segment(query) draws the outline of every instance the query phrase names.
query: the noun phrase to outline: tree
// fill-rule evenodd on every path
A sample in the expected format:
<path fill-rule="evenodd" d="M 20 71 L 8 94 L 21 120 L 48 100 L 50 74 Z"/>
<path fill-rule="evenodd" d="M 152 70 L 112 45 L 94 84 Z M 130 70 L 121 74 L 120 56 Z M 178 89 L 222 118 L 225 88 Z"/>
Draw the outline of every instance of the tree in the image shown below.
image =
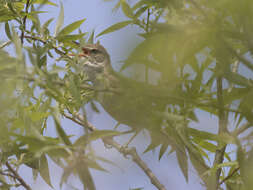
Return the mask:
<path fill-rule="evenodd" d="M 165 155 L 167 149 L 176 153 L 179 165 L 187 181 L 188 179 L 188 159 L 208 190 L 221 189 L 235 190 L 240 189 L 246 190 L 252 188 L 253 167 L 252 128 L 253 105 L 251 100 L 253 95 L 253 83 L 252 79 L 253 65 L 250 59 L 253 53 L 251 36 L 253 7 L 253 2 L 249 0 L 239 1 L 224 0 L 216 1 L 188 0 L 155 1 L 140 0 L 130 3 L 125 0 L 119 0 L 114 9 L 121 8 L 128 20 L 116 24 L 101 32 L 97 37 L 113 32 L 129 25 L 136 25 L 144 31 L 140 35 L 144 39 L 132 52 L 123 65 L 122 70 L 137 64 L 143 65 L 144 81 L 138 82 L 143 86 L 152 84 L 156 89 L 168 89 L 164 93 L 154 95 L 151 103 L 157 104 L 162 123 L 148 130 L 151 138 L 160 131 L 162 140 L 152 139 L 146 151 L 159 150 L 159 158 Z M 62 3 L 54 34 L 48 28 L 52 18 L 41 25 L 38 15 L 44 12 L 40 8 L 57 5 L 47 0 L 0 0 L 0 20 L 5 26 L 5 33 L 9 39 L 0 46 L 0 74 L 1 80 L 0 111 L 0 156 L 1 160 L 0 181 L 2 190 L 22 186 L 26 189 L 32 189 L 18 173 L 18 166 L 25 165 L 32 169 L 35 178 L 39 173 L 47 184 L 51 186 L 48 164 L 48 157 L 64 169 L 61 185 L 65 183 L 72 172 L 79 177 L 84 189 L 95 189 L 94 180 L 88 169 L 106 170 L 98 164 L 97 160 L 110 161 L 96 156 L 91 146 L 91 142 L 102 139 L 105 144 L 113 147 L 124 155 L 130 155 L 132 159 L 143 171 L 157 189 L 166 189 L 137 153 L 135 148 L 125 146 L 116 142 L 113 137 L 125 134 L 116 130 L 99 130 L 88 121 L 84 105 L 91 104 L 96 111 L 95 101 L 98 91 L 88 80 L 87 76 L 79 62 L 80 58 L 72 55 L 82 51 L 80 46 L 93 41 L 94 32 L 89 39 L 79 28 L 85 20 L 80 20 L 63 27 L 64 12 Z M 219 120 L 217 133 L 209 132 L 191 127 L 192 123 L 198 122 L 198 111 L 208 112 Z M 84 127 L 85 133 L 73 142 L 62 127 L 61 120 L 62 116 Z M 54 119 L 54 126 L 58 134 L 57 138 L 46 136 L 44 132 L 50 118 Z M 4 48 L 13 44 L 17 55 L 11 57 Z M 63 61 L 67 63 L 66 68 L 54 65 L 49 67 L 51 61 Z M 229 143 L 234 145 L 232 152 L 227 149 Z M 154 72 L 159 72 L 159 80 L 153 77 Z M 145 96 L 141 90 L 137 96 Z M 64 77 L 59 76 L 59 72 L 64 72 Z M 78 29 L 79 33 L 74 35 L 73 32 Z M 27 24 L 28 19 L 31 24 Z"/>

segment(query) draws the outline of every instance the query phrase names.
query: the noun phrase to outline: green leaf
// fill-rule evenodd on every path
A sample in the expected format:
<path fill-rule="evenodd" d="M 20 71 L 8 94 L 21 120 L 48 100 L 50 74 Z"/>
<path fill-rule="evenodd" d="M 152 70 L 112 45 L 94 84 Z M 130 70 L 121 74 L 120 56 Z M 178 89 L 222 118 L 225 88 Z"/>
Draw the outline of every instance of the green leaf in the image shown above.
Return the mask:
<path fill-rule="evenodd" d="M 55 18 L 51 18 L 45 22 L 42 26 L 42 33 L 44 34 L 46 30 L 47 30 L 49 25 L 54 19 Z"/>
<path fill-rule="evenodd" d="M 145 12 L 145 11 L 150 7 L 146 6 L 141 8 L 137 11 L 136 12 L 134 15 L 134 18 L 137 18 Z"/>
<path fill-rule="evenodd" d="M 78 165 L 76 169 L 77 169 L 78 175 L 84 186 L 84 189 L 94 190 L 96 189 L 95 186 L 94 181 L 88 167 L 86 162 L 85 161 L 81 161 Z"/>
<path fill-rule="evenodd" d="M 149 152 L 149 151 L 153 150 L 161 144 L 156 142 L 151 142 L 153 143 L 150 143 L 148 147 L 145 149 L 143 153 Z"/>
<path fill-rule="evenodd" d="M 56 37 L 61 28 L 63 24 L 64 20 L 64 8 L 62 2 L 60 4 L 60 11 L 57 22 L 55 29 L 54 37 L 55 35 Z"/>
<path fill-rule="evenodd" d="M 121 132 L 110 130 L 97 130 L 91 133 L 87 134 L 86 134 L 82 136 L 78 139 L 76 141 L 74 144 L 76 146 L 84 145 L 88 143 L 87 142 L 93 141 L 99 139 L 110 136 L 117 136 L 122 134 Z"/>
<path fill-rule="evenodd" d="M 5 24 L 5 32 L 7 36 L 11 41 L 12 39 L 12 38 L 10 30 L 9 24 L 7 21 Z"/>
<path fill-rule="evenodd" d="M 94 42 L 94 38 L 95 30 L 92 30 L 92 32 L 88 40 L 88 44 L 93 44 Z"/>
<path fill-rule="evenodd" d="M 168 143 L 166 143 L 162 144 L 162 145 L 159 152 L 159 160 L 160 160 L 162 156 L 163 156 L 166 151 L 168 147 Z"/>
<path fill-rule="evenodd" d="M 130 19 L 129 21 L 125 21 L 117 23 L 111 26 L 100 33 L 95 37 L 99 37 L 99 36 L 113 32 L 123 28 L 132 23 L 132 22 Z"/>
<path fill-rule="evenodd" d="M 65 132 L 62 128 L 59 122 L 55 116 L 54 115 L 55 126 L 58 134 L 64 143 L 66 145 L 71 146 L 72 144 Z"/>
<path fill-rule="evenodd" d="M 46 0 L 33 0 L 32 3 L 33 4 L 44 4 L 48 5 L 57 6 L 57 4 L 50 2 L 52 1 Z M 23 3 L 26 3 L 28 1 L 26 0 L 22 0 Z"/>
<path fill-rule="evenodd" d="M 70 24 L 62 29 L 58 34 L 58 36 L 64 36 L 69 34 L 80 27 L 81 25 L 86 19 L 82 19 L 82 20 L 77 21 Z"/>
<path fill-rule="evenodd" d="M 107 172 L 109 172 L 102 167 L 96 162 L 94 160 L 88 159 L 86 157 L 85 162 L 88 166 L 90 168 L 92 168 L 100 171 Z"/>
<path fill-rule="evenodd" d="M 61 177 L 60 186 L 61 189 L 62 187 L 62 185 L 66 182 L 67 182 L 68 179 L 72 172 L 73 168 L 67 167 L 68 168 L 64 168 L 64 171 Z"/>
<path fill-rule="evenodd" d="M 53 188 L 52 183 L 51 185 L 50 174 L 48 164 L 47 158 L 46 158 L 45 154 L 43 154 L 40 159 L 40 163 L 39 172 L 44 181 L 51 187 Z"/>
<path fill-rule="evenodd" d="M 57 39 L 61 42 L 65 42 L 70 41 L 77 40 L 81 38 L 87 34 L 88 33 L 83 33 L 81 34 L 77 34 L 69 35 L 61 36 L 57 36 Z"/>
<path fill-rule="evenodd" d="M 218 140 L 218 136 L 214 134 L 207 132 L 192 128 L 187 128 L 188 133 L 192 136 L 198 138 L 204 139 L 207 140 L 211 140 L 216 141 Z"/>
<path fill-rule="evenodd" d="M 121 6 L 122 10 L 126 17 L 127 16 L 128 18 L 132 18 L 134 15 L 131 9 L 131 8 L 126 1 L 123 1 L 121 4 Z"/>
<path fill-rule="evenodd" d="M 13 37 L 12 39 L 14 43 L 17 57 L 20 61 L 21 60 L 23 59 L 22 46 L 21 41 L 17 33 L 14 28 L 13 26 L 12 31 Z"/>
<path fill-rule="evenodd" d="M 32 112 L 30 115 L 31 120 L 34 122 L 35 122 L 48 117 L 50 113 L 48 112 Z"/>
<path fill-rule="evenodd" d="M 139 1 L 134 5 L 132 9 L 135 10 L 139 8 L 140 8 L 146 4 L 151 4 L 153 3 L 149 1 L 151 0 L 143 0 Z"/>
<path fill-rule="evenodd" d="M 186 152 L 184 148 L 180 148 L 180 149 L 177 150 L 176 148 L 176 151 L 177 159 L 181 170 L 187 182 L 188 182 L 188 160 Z"/>

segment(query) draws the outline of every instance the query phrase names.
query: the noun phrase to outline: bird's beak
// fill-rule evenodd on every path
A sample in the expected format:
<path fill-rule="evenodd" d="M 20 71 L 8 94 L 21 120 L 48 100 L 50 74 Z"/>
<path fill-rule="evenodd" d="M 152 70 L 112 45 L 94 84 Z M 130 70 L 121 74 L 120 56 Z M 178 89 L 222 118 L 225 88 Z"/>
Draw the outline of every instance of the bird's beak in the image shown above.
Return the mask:
<path fill-rule="evenodd" d="M 85 47 L 83 47 L 82 50 L 82 52 L 78 54 L 69 54 L 69 56 L 73 56 L 74 57 L 75 56 L 88 58 L 90 55 L 90 49 Z"/>

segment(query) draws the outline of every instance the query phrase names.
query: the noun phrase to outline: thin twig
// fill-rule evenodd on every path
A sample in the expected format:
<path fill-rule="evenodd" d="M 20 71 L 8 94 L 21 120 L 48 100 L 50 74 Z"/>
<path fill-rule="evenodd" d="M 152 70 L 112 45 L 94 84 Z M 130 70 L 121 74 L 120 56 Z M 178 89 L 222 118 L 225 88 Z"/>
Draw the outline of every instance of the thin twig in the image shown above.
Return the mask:
<path fill-rule="evenodd" d="M 16 176 L 13 175 L 8 173 L 3 173 L 5 172 L 0 171 L 0 175 L 1 175 L 13 178 L 14 179 L 16 179 Z"/>
<path fill-rule="evenodd" d="M 21 44 L 25 43 L 24 42 L 24 35 L 26 28 L 26 23 L 28 11 L 29 10 L 30 0 L 28 0 L 26 1 L 25 10 L 25 15 L 23 19 L 22 25 L 23 25 L 22 29 L 21 38 Z"/>
<path fill-rule="evenodd" d="M 236 137 L 248 129 L 253 125 L 252 123 L 248 123 L 248 122 L 244 124 L 243 125 L 236 129 L 232 132 L 232 135 L 236 136 Z"/>
<path fill-rule="evenodd" d="M 220 108 L 218 111 L 219 124 L 219 128 L 218 133 L 219 135 L 227 132 L 227 116 L 225 113 L 224 109 L 223 92 L 223 88 L 222 81 L 223 81 L 221 76 L 218 76 L 217 79 L 217 101 L 219 106 L 220 104 Z M 215 157 L 214 161 L 213 166 L 215 166 L 222 163 L 224 159 L 224 156 L 226 148 L 226 144 L 225 144 L 222 142 L 218 142 L 217 148 L 218 147 L 222 147 L 218 149 L 217 149 L 215 153 Z M 218 168 L 214 176 L 211 176 L 211 183 L 208 188 L 211 190 L 218 189 L 219 184 L 219 180 L 221 172 L 221 168 Z"/>
<path fill-rule="evenodd" d="M 32 190 L 32 189 L 23 179 L 12 167 L 7 161 L 6 164 L 6 165 L 8 169 L 15 177 L 15 179 L 17 179 L 24 188 L 28 190 Z"/>
<path fill-rule="evenodd" d="M 236 169 L 232 171 L 232 173 L 223 179 L 219 184 L 220 186 L 222 184 L 233 176 L 240 168 L 239 167 L 237 168 Z"/>
<path fill-rule="evenodd" d="M 44 44 L 47 44 L 48 42 L 48 41 L 43 40 L 38 37 L 32 36 L 24 35 L 23 38 L 32 39 L 30 40 L 38 41 Z M 58 50 L 60 49 L 52 45 L 52 47 L 55 51 L 57 53 L 63 56 L 68 56 L 66 57 L 71 58 L 70 56 L 69 56 L 64 52 L 60 50 Z"/>
<path fill-rule="evenodd" d="M 152 184 L 156 186 L 158 190 L 165 190 L 165 189 L 164 185 L 162 185 L 152 171 L 148 168 L 147 164 L 143 161 L 142 161 L 140 157 L 137 153 L 135 148 L 127 148 L 122 146 L 116 142 L 110 137 L 111 138 L 106 137 L 108 138 L 103 138 L 104 143 L 113 147 L 116 149 L 125 156 L 129 155 L 132 156 L 133 161 L 140 167 L 149 178 Z M 68 116 L 65 113 L 64 115 L 65 117 L 80 125 L 84 126 L 82 127 L 87 127 L 90 131 L 94 131 L 97 130 L 95 126 L 94 126 L 90 123 L 84 119 L 82 117 L 80 114 L 74 114 L 77 119 L 78 117 L 78 120 L 75 119 L 75 118 Z"/>
<path fill-rule="evenodd" d="M 0 49 L 1 49 L 11 44 L 13 42 L 10 40 L 6 42 L 4 42 L 4 43 L 0 45 Z"/>
<path fill-rule="evenodd" d="M 123 147 L 112 139 L 113 138 L 105 138 L 103 139 L 105 143 L 115 148 L 116 149 L 125 156 L 130 155 L 135 163 L 142 169 L 149 178 L 152 184 L 157 187 L 157 189 L 161 190 L 165 190 L 165 189 L 164 185 L 162 185 L 154 174 L 149 168 L 145 162 L 141 159 L 136 150 L 136 148 L 129 148 Z"/>

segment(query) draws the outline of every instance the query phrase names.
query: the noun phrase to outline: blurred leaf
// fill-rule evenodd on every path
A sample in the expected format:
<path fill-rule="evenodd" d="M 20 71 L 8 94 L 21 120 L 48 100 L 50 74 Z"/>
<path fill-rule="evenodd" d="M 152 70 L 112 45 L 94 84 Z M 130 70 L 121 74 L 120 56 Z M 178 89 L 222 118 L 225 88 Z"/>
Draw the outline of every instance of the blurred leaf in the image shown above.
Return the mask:
<path fill-rule="evenodd" d="M 10 30 L 9 24 L 7 21 L 5 24 L 5 32 L 7 36 L 10 40 L 12 40 L 12 36 Z"/>
<path fill-rule="evenodd" d="M 138 9 L 145 5 L 149 5 L 148 4 L 152 5 L 152 2 L 148 0 L 141 0 L 137 2 L 132 8 L 134 10 Z"/>
<path fill-rule="evenodd" d="M 134 16 L 130 6 L 129 5 L 126 1 L 122 1 L 121 5 L 122 9 L 122 10 L 126 17 L 127 16 L 128 18 L 132 18 Z"/>
<path fill-rule="evenodd" d="M 95 30 L 93 29 L 91 34 L 89 38 L 87 43 L 89 44 L 93 44 L 94 42 L 94 38 Z"/>
<path fill-rule="evenodd" d="M 180 150 L 176 150 L 177 159 L 181 170 L 184 176 L 186 181 L 188 182 L 188 158 L 186 153 L 184 149 L 182 147 Z"/>
<path fill-rule="evenodd" d="M 42 66 L 46 66 L 47 64 L 47 55 L 43 55 L 45 56 L 41 57 L 38 63 L 38 67 L 41 68 Z"/>
<path fill-rule="evenodd" d="M 35 122 L 48 117 L 50 113 L 48 112 L 32 112 L 30 115 L 32 121 Z"/>
<path fill-rule="evenodd" d="M 53 188 L 52 183 L 51 185 L 50 175 L 48 163 L 47 159 L 45 155 L 46 154 L 43 154 L 40 159 L 40 163 L 39 172 L 44 181 L 52 188 Z"/>
<path fill-rule="evenodd" d="M 159 152 L 159 160 L 160 160 L 162 156 L 163 156 L 167 149 L 169 145 L 166 143 L 162 144 L 162 145 Z"/>
<path fill-rule="evenodd" d="M 160 145 L 160 143 L 152 141 L 149 145 L 144 151 L 143 153 L 146 153 L 152 150 L 153 150 Z"/>
<path fill-rule="evenodd" d="M 33 0 L 32 3 L 33 4 L 45 4 L 55 6 L 57 6 L 57 4 L 50 2 L 52 1 L 46 0 Z M 23 3 L 26 3 L 26 0 L 22 0 Z"/>
<path fill-rule="evenodd" d="M 50 23 L 55 19 L 53 18 L 51 18 L 47 20 L 42 26 L 42 32 L 44 35 L 47 29 L 48 31 L 48 27 Z"/>
<path fill-rule="evenodd" d="M 132 23 L 132 22 L 130 19 L 129 21 L 125 21 L 117 23 L 111 26 L 100 33 L 95 37 L 98 37 L 102 35 L 110 33 L 121 29 Z"/>
<path fill-rule="evenodd" d="M 70 167 L 66 167 L 65 169 L 64 167 L 64 171 L 61 177 L 60 186 L 61 189 L 62 187 L 62 185 L 67 182 L 68 179 L 70 175 L 71 175 L 74 168 Z"/>
<path fill-rule="evenodd" d="M 187 128 L 188 133 L 194 137 L 203 139 L 207 140 L 211 140 L 216 141 L 218 140 L 218 136 L 214 134 L 204 131 L 199 130 L 197 129 L 191 128 Z"/>
<path fill-rule="evenodd" d="M 81 33 L 83 34 L 79 34 L 67 35 L 64 36 L 60 35 L 62 36 L 57 36 L 57 38 L 60 42 L 64 42 L 78 40 L 87 34 L 85 33 Z"/>
<path fill-rule="evenodd" d="M 56 25 L 55 30 L 54 36 L 57 36 L 63 24 L 64 20 L 64 8 L 62 2 L 60 2 L 60 11 Z"/>
<path fill-rule="evenodd" d="M 139 10 L 135 12 L 134 17 L 135 18 L 137 18 L 141 16 L 149 7 L 147 6 L 145 6 L 143 7 L 139 9 L 137 9 Z"/>
<path fill-rule="evenodd" d="M 65 132 L 62 128 L 59 122 L 55 116 L 54 115 L 55 126 L 58 134 L 64 143 L 65 145 L 72 146 L 72 144 Z"/>
<path fill-rule="evenodd" d="M 95 140 L 105 138 L 103 137 L 117 136 L 122 134 L 121 132 L 110 130 L 96 130 L 88 134 L 86 134 L 82 136 L 78 139 L 76 141 L 74 144 L 75 146 L 79 146 L 82 145 L 87 144 L 87 142 L 93 141 Z"/>
<path fill-rule="evenodd" d="M 93 168 L 94 169 L 105 172 L 109 172 L 102 167 L 94 160 L 89 159 L 85 159 L 85 163 L 87 164 L 89 168 Z"/>
<path fill-rule="evenodd" d="M 80 27 L 81 25 L 86 19 L 81 19 L 83 20 L 79 20 L 70 24 L 62 29 L 63 30 L 59 31 L 58 36 L 65 36 L 69 34 Z"/>
<path fill-rule="evenodd" d="M 96 189 L 95 186 L 94 181 L 88 167 L 86 163 L 81 161 L 80 164 L 78 164 L 77 168 L 76 168 L 78 172 L 78 175 L 82 183 L 83 183 L 84 189 L 94 190 Z"/>
<path fill-rule="evenodd" d="M 12 37 L 13 43 L 14 43 L 17 57 L 20 61 L 23 60 L 22 46 L 21 41 L 17 33 L 14 28 L 13 26 L 12 31 L 12 35 L 13 33 Z"/>

